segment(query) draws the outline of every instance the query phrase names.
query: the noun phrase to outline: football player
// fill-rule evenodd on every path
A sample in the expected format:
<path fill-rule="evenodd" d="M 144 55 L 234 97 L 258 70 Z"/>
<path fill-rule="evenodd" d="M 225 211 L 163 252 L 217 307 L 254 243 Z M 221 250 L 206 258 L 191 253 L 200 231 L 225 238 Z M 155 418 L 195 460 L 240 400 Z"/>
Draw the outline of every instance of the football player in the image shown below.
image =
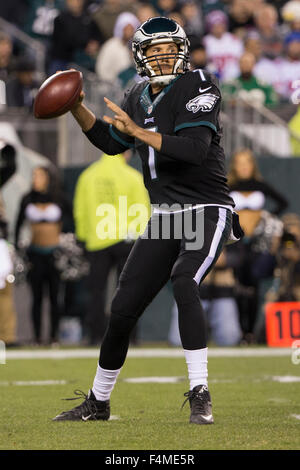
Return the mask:
<path fill-rule="evenodd" d="M 191 409 L 190 422 L 200 424 L 213 424 L 212 406 L 207 381 L 207 353 L 205 316 L 199 297 L 199 285 L 213 266 L 230 235 L 232 224 L 232 214 L 234 203 L 230 196 L 226 181 L 224 152 L 220 144 L 221 132 L 219 122 L 221 96 L 216 78 L 202 69 L 189 71 L 189 42 L 183 29 L 173 20 L 162 17 L 155 17 L 142 24 L 137 30 L 133 38 L 132 49 L 137 71 L 145 80 L 137 84 L 126 94 L 121 108 L 105 98 L 106 105 L 115 113 L 113 117 L 104 116 L 103 120 L 99 119 L 82 103 L 83 95 L 72 109 L 73 115 L 90 141 L 107 154 L 113 155 L 123 152 L 129 148 L 136 148 L 141 158 L 145 185 L 149 192 L 151 202 L 155 207 L 146 230 L 146 234 L 157 233 L 157 226 L 168 218 L 170 225 L 170 236 L 166 238 L 160 229 L 159 236 L 142 236 L 136 241 L 121 275 L 112 303 L 110 321 L 101 348 L 99 361 L 93 385 L 82 404 L 55 417 L 54 420 L 108 420 L 110 415 L 110 396 L 127 354 L 130 333 L 143 312 L 170 278 L 178 308 L 180 333 L 188 370 L 190 389 L 185 395 Z M 190 244 L 189 231 L 196 226 L 195 234 L 204 232 L 202 244 Z M 181 237 L 176 236 L 178 213 L 182 218 L 183 228 Z"/>

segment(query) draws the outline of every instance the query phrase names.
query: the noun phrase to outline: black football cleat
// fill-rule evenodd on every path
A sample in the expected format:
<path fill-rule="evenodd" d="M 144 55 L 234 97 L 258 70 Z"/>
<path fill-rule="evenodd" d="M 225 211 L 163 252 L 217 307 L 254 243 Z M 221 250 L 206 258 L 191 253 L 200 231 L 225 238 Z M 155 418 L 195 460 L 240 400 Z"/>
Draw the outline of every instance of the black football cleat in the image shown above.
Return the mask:
<path fill-rule="evenodd" d="M 190 423 L 201 424 L 213 424 L 214 422 L 212 411 L 212 406 L 211 397 L 207 385 L 198 385 L 188 392 L 183 395 L 187 397 L 182 406 L 182 408 L 189 399 L 191 412 L 190 419 Z"/>
<path fill-rule="evenodd" d="M 61 413 L 54 418 L 53 417 L 53 421 L 77 421 L 100 420 L 108 420 L 110 416 L 110 401 L 97 401 L 91 389 L 86 396 L 86 394 L 80 390 L 75 390 L 74 394 L 79 396 L 75 398 L 65 399 L 68 400 L 74 400 L 78 399 L 82 397 L 85 399 L 82 404 L 68 411 Z"/>

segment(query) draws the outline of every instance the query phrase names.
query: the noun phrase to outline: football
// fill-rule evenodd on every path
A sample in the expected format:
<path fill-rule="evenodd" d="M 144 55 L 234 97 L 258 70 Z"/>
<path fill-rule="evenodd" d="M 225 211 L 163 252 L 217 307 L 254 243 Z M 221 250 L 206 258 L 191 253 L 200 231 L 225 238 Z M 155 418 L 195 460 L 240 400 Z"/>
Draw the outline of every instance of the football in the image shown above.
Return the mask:
<path fill-rule="evenodd" d="M 82 74 L 80 71 L 72 70 L 59 72 L 51 76 L 46 80 L 44 82 L 39 89 L 34 102 L 34 116 L 39 119 L 48 119 L 57 117 L 64 114 L 70 110 L 78 98 L 82 90 L 83 82 Z"/>

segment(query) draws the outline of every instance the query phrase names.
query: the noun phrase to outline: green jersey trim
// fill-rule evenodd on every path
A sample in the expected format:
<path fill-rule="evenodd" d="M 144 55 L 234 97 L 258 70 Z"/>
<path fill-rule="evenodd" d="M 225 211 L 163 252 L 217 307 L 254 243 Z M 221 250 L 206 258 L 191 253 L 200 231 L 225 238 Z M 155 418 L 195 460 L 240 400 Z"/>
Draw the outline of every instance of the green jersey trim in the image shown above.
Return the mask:
<path fill-rule="evenodd" d="M 109 130 L 109 132 L 112 138 L 114 138 L 117 142 L 126 147 L 130 148 L 134 148 L 136 146 L 133 144 L 131 144 L 127 142 L 117 135 L 114 131 L 112 127 L 112 125 L 110 125 Z"/>
<path fill-rule="evenodd" d="M 184 128 L 194 127 L 203 126 L 210 127 L 213 131 L 217 133 L 217 129 L 215 125 L 208 121 L 196 121 L 198 122 L 183 123 L 175 127 L 174 132 L 176 132 Z"/>

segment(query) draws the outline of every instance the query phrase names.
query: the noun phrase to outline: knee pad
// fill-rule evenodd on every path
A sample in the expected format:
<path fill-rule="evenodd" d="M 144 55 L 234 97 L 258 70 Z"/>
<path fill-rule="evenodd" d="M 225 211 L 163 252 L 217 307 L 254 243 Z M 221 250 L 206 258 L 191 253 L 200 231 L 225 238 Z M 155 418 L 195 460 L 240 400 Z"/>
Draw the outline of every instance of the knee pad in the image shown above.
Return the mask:
<path fill-rule="evenodd" d="M 195 280 L 189 277 L 185 276 L 176 276 L 178 277 L 171 278 L 175 300 L 176 300 L 177 304 L 185 304 L 190 303 L 194 301 L 199 298 L 199 288 Z"/>

